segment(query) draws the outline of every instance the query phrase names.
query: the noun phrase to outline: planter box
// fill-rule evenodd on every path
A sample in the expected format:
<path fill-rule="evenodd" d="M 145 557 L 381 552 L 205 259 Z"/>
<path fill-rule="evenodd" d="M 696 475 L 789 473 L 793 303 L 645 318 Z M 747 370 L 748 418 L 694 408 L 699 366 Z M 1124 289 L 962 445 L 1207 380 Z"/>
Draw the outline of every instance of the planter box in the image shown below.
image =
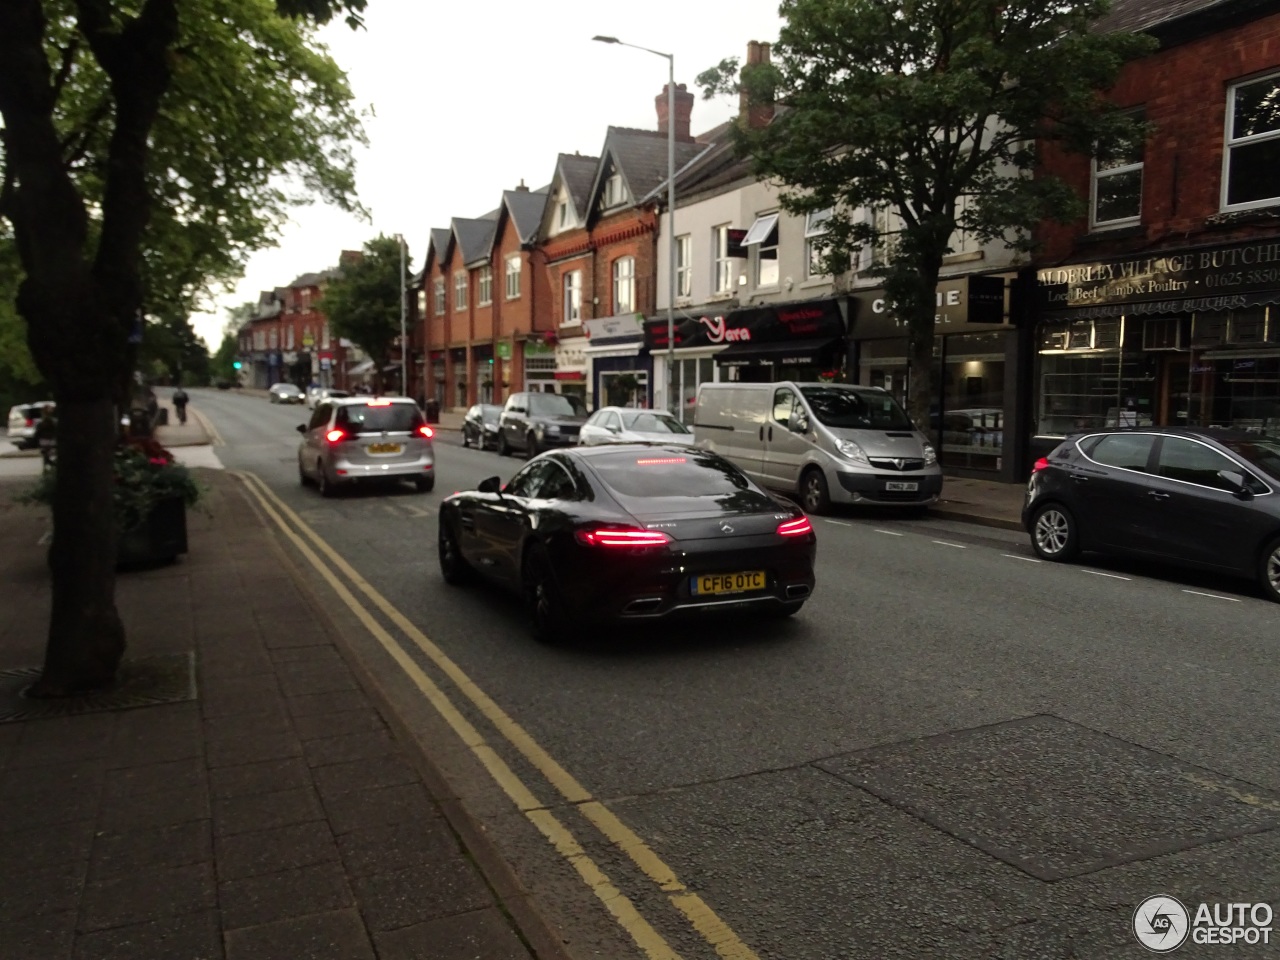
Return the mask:
<path fill-rule="evenodd" d="M 119 535 L 117 553 L 117 565 L 153 564 L 171 562 L 187 551 L 186 505 L 182 497 L 173 497 L 157 502 L 150 513 L 140 525 Z"/>

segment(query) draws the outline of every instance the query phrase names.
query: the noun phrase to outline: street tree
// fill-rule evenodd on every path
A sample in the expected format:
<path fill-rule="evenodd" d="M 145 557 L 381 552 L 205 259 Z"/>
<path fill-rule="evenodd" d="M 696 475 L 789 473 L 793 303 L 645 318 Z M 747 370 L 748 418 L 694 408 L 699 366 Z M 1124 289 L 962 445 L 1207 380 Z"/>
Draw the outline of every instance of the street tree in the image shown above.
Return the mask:
<path fill-rule="evenodd" d="M 380 235 L 364 245 L 361 257 L 343 265 L 339 274 L 325 289 L 320 307 L 329 319 L 332 332 L 357 344 L 376 362 L 378 386 L 382 383 L 382 371 L 392 361 L 392 349 L 401 333 L 401 297 L 408 288 L 410 262 L 406 253 L 403 274 L 400 242 L 397 238 Z"/>
<path fill-rule="evenodd" d="M 1082 213 L 1082 200 L 1056 178 L 1034 175 L 1038 150 L 1046 144 L 1105 156 L 1141 138 L 1142 126 L 1110 105 L 1104 97 L 1126 59 L 1150 49 L 1151 40 L 1142 35 L 1092 32 L 1090 26 L 1110 8 L 1108 0 L 783 0 L 780 9 L 784 22 L 772 61 L 744 67 L 729 58 L 697 78 L 707 97 L 741 92 L 750 103 L 775 106 L 774 121 L 764 126 L 735 125 L 737 150 L 753 159 L 756 174 L 780 184 L 783 209 L 801 214 L 836 208 L 819 243 L 828 272 L 844 275 L 865 250 L 873 254 L 867 273 L 882 277 L 891 309 L 907 323 L 910 365 L 908 412 L 923 429 L 928 424 L 936 290 L 942 263 L 958 230 L 1020 250 L 1031 249 L 1033 226 L 1045 219 L 1069 221 Z"/>
<path fill-rule="evenodd" d="M 12 229 L 22 274 L 15 301 L 35 364 L 53 390 L 59 413 L 58 464 L 53 502 L 52 610 L 42 675 L 29 693 L 57 697 L 103 686 L 113 679 L 125 647 L 125 629 L 115 605 L 115 527 L 112 506 L 112 454 L 117 432 L 116 405 L 129 382 L 148 301 L 201 285 L 206 272 L 231 276 L 228 264 L 265 238 L 258 200 L 268 200 L 267 217 L 291 201 L 274 177 L 292 173 L 310 192 L 351 205 L 349 140 L 360 135 L 344 77 L 314 41 L 313 25 L 341 15 L 357 25 L 366 0 L 5 0 L 0 6 L 0 216 Z M 188 241 L 197 256 L 166 256 Z"/>
<path fill-rule="evenodd" d="M 234 383 L 238 378 L 236 363 L 239 352 L 239 330 L 256 314 L 257 306 L 254 302 L 245 302 L 239 305 L 225 308 L 227 319 L 222 328 L 222 337 L 218 348 L 211 358 L 209 365 L 211 375 L 216 378 Z"/>

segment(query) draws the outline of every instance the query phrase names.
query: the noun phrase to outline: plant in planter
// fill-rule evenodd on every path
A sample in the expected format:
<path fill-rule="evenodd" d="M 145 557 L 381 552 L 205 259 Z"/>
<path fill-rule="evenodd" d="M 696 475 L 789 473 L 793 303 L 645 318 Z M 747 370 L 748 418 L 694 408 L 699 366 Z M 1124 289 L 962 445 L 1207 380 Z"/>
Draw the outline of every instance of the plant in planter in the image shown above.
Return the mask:
<path fill-rule="evenodd" d="M 199 502 L 201 489 L 187 469 L 176 463 L 172 453 L 152 438 L 131 438 L 118 445 L 113 458 L 114 474 L 113 495 L 117 533 L 117 564 L 152 563 L 170 561 L 187 551 L 186 508 Z M 52 503 L 57 463 L 43 473 L 37 485 L 20 498 L 23 502 Z"/>

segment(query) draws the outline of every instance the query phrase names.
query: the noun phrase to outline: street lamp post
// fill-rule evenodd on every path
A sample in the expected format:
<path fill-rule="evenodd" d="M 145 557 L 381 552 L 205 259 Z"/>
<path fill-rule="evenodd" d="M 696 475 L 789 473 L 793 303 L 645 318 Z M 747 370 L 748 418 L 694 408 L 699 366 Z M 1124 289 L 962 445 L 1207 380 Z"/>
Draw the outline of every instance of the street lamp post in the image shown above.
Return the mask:
<path fill-rule="evenodd" d="M 674 55 L 623 42 L 613 36 L 593 36 L 594 41 L 624 46 L 644 51 L 667 59 L 669 64 L 667 130 L 667 188 L 669 261 L 668 265 L 667 348 L 666 388 L 668 410 L 683 420 L 683 411 L 677 408 L 672 394 L 675 376 L 674 335 L 674 303 L 676 296 L 677 249 L 674 230 L 675 222 L 675 100 Z"/>
<path fill-rule="evenodd" d="M 409 396 L 407 377 L 407 351 L 406 318 L 407 293 L 405 279 L 405 242 L 402 234 L 397 234 L 396 238 L 399 244 L 400 262 L 400 308 L 401 352 L 401 393 L 405 396 Z"/>

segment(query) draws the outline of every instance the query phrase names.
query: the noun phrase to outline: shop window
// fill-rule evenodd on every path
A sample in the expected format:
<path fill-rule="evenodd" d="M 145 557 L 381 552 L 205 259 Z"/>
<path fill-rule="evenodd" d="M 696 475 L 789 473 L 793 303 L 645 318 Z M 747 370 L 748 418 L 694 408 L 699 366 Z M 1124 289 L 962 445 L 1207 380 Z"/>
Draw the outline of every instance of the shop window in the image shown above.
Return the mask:
<path fill-rule="evenodd" d="M 1191 343 L 1192 347 L 1207 347 L 1220 345 L 1225 342 L 1227 333 L 1228 319 L 1227 314 L 1223 313 L 1196 314 L 1193 320 Z"/>
<path fill-rule="evenodd" d="M 1265 342 L 1268 338 L 1267 333 L 1267 321 L 1266 308 L 1257 308 L 1253 310 L 1233 311 L 1229 322 L 1227 342 L 1239 345 L 1247 345 Z"/>
<path fill-rule="evenodd" d="M 1041 436 L 1063 436 L 1077 431 L 1125 426 L 1151 426 L 1155 418 L 1161 358 L 1159 354 L 1142 352 L 1140 336 L 1125 337 L 1121 324 L 1122 349 L 1042 350 L 1039 360 L 1039 386 L 1036 433 Z M 1071 327 L 1057 324 L 1057 338 L 1051 328 L 1042 331 L 1041 342 L 1062 342 L 1062 334 L 1076 333 Z"/>
<path fill-rule="evenodd" d="M 941 434 L 942 461 L 946 466 L 996 470 L 1000 468 L 1003 451 L 1004 429 L 1005 333 L 953 335 L 946 338 L 941 403 L 941 422 L 931 424 L 933 435 Z"/>
<path fill-rule="evenodd" d="M 1243 208 L 1264 206 L 1280 201 L 1280 179 L 1275 175 L 1280 166 L 1280 72 L 1233 85 L 1228 92 L 1226 148 L 1224 162 L 1223 207 L 1228 208 Z"/>
<path fill-rule="evenodd" d="M 1162 317 L 1160 318 L 1146 318 L 1143 322 L 1143 350 L 1180 350 L 1182 345 L 1182 317 Z"/>

